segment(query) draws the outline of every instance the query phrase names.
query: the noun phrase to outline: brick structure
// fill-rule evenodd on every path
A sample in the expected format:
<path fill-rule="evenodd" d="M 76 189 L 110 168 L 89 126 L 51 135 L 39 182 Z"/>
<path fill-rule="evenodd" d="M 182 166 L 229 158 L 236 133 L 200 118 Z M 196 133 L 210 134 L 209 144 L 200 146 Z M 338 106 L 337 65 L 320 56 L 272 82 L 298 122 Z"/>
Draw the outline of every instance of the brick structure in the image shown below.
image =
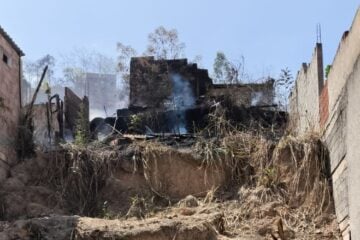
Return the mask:
<path fill-rule="evenodd" d="M 197 64 L 188 64 L 187 59 L 167 60 L 155 60 L 154 57 L 141 57 L 137 58 L 132 58 L 130 65 L 130 102 L 129 107 L 131 108 L 135 107 L 150 108 L 160 108 L 164 107 L 164 103 L 168 100 L 172 93 L 174 85 L 171 79 L 174 75 L 178 75 L 190 83 L 192 93 L 195 98 L 205 94 L 212 82 L 208 75 L 208 71 L 203 69 L 198 69 Z"/>
<path fill-rule="evenodd" d="M 78 123 L 78 121 L 81 116 L 79 115 L 81 112 L 81 107 L 83 107 L 83 112 L 84 116 L 82 116 L 86 119 L 89 119 L 89 101 L 87 96 L 84 96 L 83 99 L 79 98 L 71 89 L 66 87 L 65 89 L 64 102 L 64 112 L 65 124 L 65 128 L 70 130 L 75 137 L 76 128 Z"/>
<path fill-rule="evenodd" d="M 208 75 L 208 71 L 204 69 L 198 69 L 197 64 L 188 64 L 187 59 L 167 60 L 155 60 L 154 57 L 140 57 L 131 59 L 130 70 L 130 108 L 134 108 L 138 107 L 145 108 L 163 108 L 165 103 L 169 100 L 173 92 L 174 84 L 171 78 L 175 75 L 181 76 L 182 79 L 188 82 L 194 99 L 199 99 L 200 96 L 206 96 L 210 98 L 219 99 L 225 97 L 229 97 L 236 106 L 243 106 L 248 107 L 253 106 L 273 104 L 274 96 L 274 79 L 268 79 L 263 83 L 239 84 L 213 84 Z"/>
<path fill-rule="evenodd" d="M 208 97 L 218 99 L 225 98 L 229 98 L 234 105 L 239 107 L 264 106 L 272 105 L 274 102 L 274 79 L 269 78 L 262 83 L 237 84 L 212 84 L 207 94 Z"/>
<path fill-rule="evenodd" d="M 16 155 L 14 152 L 14 142 L 17 135 L 17 128 L 20 115 L 21 105 L 21 58 L 24 54 L 7 33 L 0 26 L 0 161 L 0 183 L 3 179 L 6 171 L 4 170 L 16 160 Z"/>
<path fill-rule="evenodd" d="M 319 102 L 320 120 L 320 128 L 322 128 L 324 127 L 329 115 L 329 102 L 328 87 L 327 82 L 326 82 L 321 91 Z"/>

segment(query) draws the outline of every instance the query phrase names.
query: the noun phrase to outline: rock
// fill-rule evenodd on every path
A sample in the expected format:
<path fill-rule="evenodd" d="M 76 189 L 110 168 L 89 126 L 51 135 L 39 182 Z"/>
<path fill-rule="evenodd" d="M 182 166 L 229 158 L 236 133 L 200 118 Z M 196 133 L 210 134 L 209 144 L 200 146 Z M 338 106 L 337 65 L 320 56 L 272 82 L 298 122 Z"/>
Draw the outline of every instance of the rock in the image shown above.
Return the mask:
<path fill-rule="evenodd" d="M 37 151 L 36 154 L 37 157 L 32 159 L 33 160 L 35 164 L 34 168 L 39 169 L 43 169 L 47 167 L 49 161 L 54 160 L 55 159 L 51 159 L 50 155 L 48 155 L 44 153 Z"/>
<path fill-rule="evenodd" d="M 165 240 L 169 239 L 184 240 L 192 239 L 201 240 L 213 240 L 217 239 L 216 227 L 213 223 L 219 222 L 223 215 L 217 214 L 213 214 L 211 215 L 197 215 L 189 217 L 187 216 L 180 216 L 172 219 L 166 218 L 156 218 L 146 219 L 142 221 L 137 221 L 129 220 L 125 221 L 117 220 L 107 220 L 91 218 L 80 218 L 77 223 L 76 232 L 76 239 L 99 239 L 104 236 L 108 239 L 121 239 L 136 240 L 140 239 L 155 240 Z"/>
<path fill-rule="evenodd" d="M 49 215 L 53 212 L 52 210 L 40 204 L 36 203 L 29 203 L 26 208 L 27 216 L 31 218 L 44 216 Z"/>
<path fill-rule="evenodd" d="M 269 202 L 271 203 L 264 204 L 264 205 L 259 208 L 261 209 L 259 209 L 262 216 L 263 217 L 276 217 L 277 213 L 276 208 L 277 207 L 281 204 L 280 203 L 274 202 Z"/>
<path fill-rule="evenodd" d="M 258 231 L 257 231 L 259 235 L 264 236 L 271 233 L 272 231 L 272 227 L 269 223 L 269 225 L 267 225 L 259 227 Z"/>
<path fill-rule="evenodd" d="M 13 177 L 11 177 L 6 180 L 5 181 L 3 185 L 3 190 L 9 192 L 18 191 L 23 189 L 25 185 L 24 184 L 19 178 Z"/>
<path fill-rule="evenodd" d="M 136 217 L 138 219 L 144 219 L 145 217 L 146 209 L 145 204 L 146 206 L 145 200 L 141 198 L 137 198 L 135 199 L 134 199 L 132 204 L 129 209 L 125 217 L 128 218 Z"/>
<path fill-rule="evenodd" d="M 28 201 L 29 202 L 33 202 L 46 206 L 50 203 L 53 202 L 54 194 L 54 192 L 47 188 L 42 186 L 27 186 L 25 194 Z"/>
<path fill-rule="evenodd" d="M 0 231 L 0 239 L 3 240 L 10 240 L 10 237 L 5 233 L 1 233 Z"/>
<path fill-rule="evenodd" d="M 187 196 L 187 197 L 178 202 L 179 207 L 197 207 L 199 206 L 199 202 L 198 201 L 194 196 L 190 195 Z"/>
<path fill-rule="evenodd" d="M 179 214 L 185 216 L 190 216 L 195 214 L 197 212 L 193 209 L 189 208 L 180 208 L 178 211 Z"/>
<path fill-rule="evenodd" d="M 51 217 L 38 218 L 27 220 L 21 220 L 14 222 L 12 226 L 4 232 L 12 239 L 34 239 L 36 237 L 35 239 L 56 239 L 63 240 L 72 239 L 71 236 L 74 230 L 76 221 L 80 217 L 76 216 L 49 216 Z"/>
<path fill-rule="evenodd" d="M 56 239 L 60 240 L 77 239 L 81 240 L 90 239 L 120 239 L 137 240 L 141 239 L 154 240 L 164 240 L 171 239 L 182 240 L 194 239 L 199 240 L 217 240 L 218 223 L 222 221 L 223 215 L 219 214 L 211 214 L 209 215 L 196 215 L 191 217 L 183 216 L 174 219 L 162 218 L 153 218 L 140 221 L 128 220 L 111 220 L 73 216 L 60 216 L 54 215 L 47 217 L 16 221 L 7 229 L 3 232 L 3 236 L 10 236 L 10 238 L 0 238 L 5 240 L 12 239 L 34 239 L 34 236 L 41 236 L 41 239 Z"/>
<path fill-rule="evenodd" d="M 25 210 L 26 206 L 26 202 L 23 196 L 22 192 L 12 192 L 10 193 L 5 195 L 3 205 L 4 203 L 4 214 L 7 220 L 8 219 L 14 219 L 24 215 Z"/>
<path fill-rule="evenodd" d="M 26 166 L 23 164 L 19 164 L 11 169 L 11 176 L 15 177 L 19 179 L 25 184 L 27 184 L 29 181 L 31 177 L 30 178 L 31 171 L 27 171 Z"/>

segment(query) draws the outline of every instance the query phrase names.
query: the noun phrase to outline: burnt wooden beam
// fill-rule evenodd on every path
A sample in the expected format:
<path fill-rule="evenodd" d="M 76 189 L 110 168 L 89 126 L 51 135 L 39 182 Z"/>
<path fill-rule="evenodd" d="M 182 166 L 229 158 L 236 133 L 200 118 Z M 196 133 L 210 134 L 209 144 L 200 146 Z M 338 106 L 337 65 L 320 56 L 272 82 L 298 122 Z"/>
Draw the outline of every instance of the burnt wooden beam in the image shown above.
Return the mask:
<path fill-rule="evenodd" d="M 47 65 L 44 69 L 39 82 L 32 98 L 32 100 L 29 106 L 25 115 L 25 119 L 29 118 L 29 116 L 30 116 L 32 112 L 33 106 L 36 100 L 38 92 L 39 92 L 40 88 L 45 77 L 46 73 L 48 69 L 48 67 Z"/>

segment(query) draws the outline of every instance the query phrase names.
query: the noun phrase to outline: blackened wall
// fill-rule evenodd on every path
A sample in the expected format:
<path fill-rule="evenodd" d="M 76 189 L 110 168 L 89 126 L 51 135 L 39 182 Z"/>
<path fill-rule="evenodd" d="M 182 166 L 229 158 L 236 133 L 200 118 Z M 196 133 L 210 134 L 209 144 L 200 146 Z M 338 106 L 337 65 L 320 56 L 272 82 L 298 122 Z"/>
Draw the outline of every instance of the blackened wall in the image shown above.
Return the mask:
<path fill-rule="evenodd" d="M 130 68 L 130 108 L 134 107 L 153 108 L 163 108 L 166 100 L 171 96 L 173 85 L 171 79 L 172 75 L 176 74 L 181 76 L 185 80 L 189 82 L 195 98 L 205 94 L 212 82 L 208 75 L 208 71 L 203 69 L 199 69 L 196 64 L 188 64 L 187 59 L 167 60 L 155 60 L 154 57 L 140 57 L 131 59 Z"/>

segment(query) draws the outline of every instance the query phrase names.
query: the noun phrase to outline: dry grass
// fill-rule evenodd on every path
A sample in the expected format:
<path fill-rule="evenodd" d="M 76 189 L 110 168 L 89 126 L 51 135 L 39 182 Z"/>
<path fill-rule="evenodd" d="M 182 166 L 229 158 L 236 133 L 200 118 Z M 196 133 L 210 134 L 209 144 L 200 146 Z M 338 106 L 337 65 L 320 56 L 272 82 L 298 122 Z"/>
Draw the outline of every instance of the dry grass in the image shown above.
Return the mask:
<path fill-rule="evenodd" d="M 290 233 L 300 233 L 305 235 L 302 237 L 297 235 L 296 239 L 317 239 L 315 232 L 323 227 L 327 233 L 332 238 L 327 239 L 339 239 L 338 229 L 331 225 L 335 218 L 332 198 L 331 193 L 331 187 L 328 181 L 328 171 L 327 167 L 328 157 L 327 152 L 317 135 L 309 135 L 303 138 L 298 138 L 290 136 L 283 137 L 277 144 L 275 148 L 272 143 L 259 145 L 253 152 L 251 160 L 248 164 L 253 168 L 253 181 L 243 185 L 239 192 L 239 200 L 236 206 L 225 209 L 225 220 L 228 231 L 236 233 L 239 229 L 246 228 L 246 223 L 257 227 L 253 227 L 261 230 L 265 225 L 270 228 L 274 219 L 280 219 L 290 235 Z M 265 234 L 275 233 L 270 231 Z"/>
<path fill-rule="evenodd" d="M 302 138 L 297 138 L 290 136 L 284 137 L 279 143 L 274 153 L 273 162 L 274 167 L 278 169 L 279 175 L 287 186 L 289 197 L 289 204 L 293 206 L 300 206 L 308 213 L 314 215 L 318 215 L 326 212 L 333 211 L 332 206 L 331 188 L 328 180 L 330 176 L 330 173 L 328 167 L 329 161 L 327 149 L 322 144 L 318 136 L 316 135 L 309 135 Z"/>
<path fill-rule="evenodd" d="M 225 166 L 231 173 L 231 180 L 242 186 L 239 192 L 239 199 L 238 204 L 225 210 L 225 220 L 228 231 L 237 231 L 244 220 L 256 225 L 256 221 L 270 221 L 270 219 L 279 218 L 287 230 L 294 232 L 307 232 L 306 237 L 315 232 L 316 220 L 325 216 L 330 216 L 326 224 L 330 224 L 335 218 L 329 176 L 328 164 L 329 160 L 327 150 L 323 145 L 318 135 L 313 133 L 303 137 L 296 137 L 289 135 L 283 137 L 279 140 L 264 138 L 260 130 L 241 131 L 232 126 L 222 115 L 213 115 L 211 123 L 208 128 L 201 132 L 197 142 L 194 147 L 195 151 L 202 156 L 204 166 Z M 334 240 L 338 238 L 337 228 L 330 230 Z M 209 191 L 209 199 L 214 199 L 215 191 Z"/>
<path fill-rule="evenodd" d="M 209 115 L 209 124 L 207 127 L 197 134 L 197 140 L 194 146 L 193 145 L 194 152 L 200 155 L 202 159 L 202 166 L 206 168 L 209 167 L 213 167 L 226 168 L 230 173 L 230 179 L 239 182 L 246 182 L 250 181 L 249 176 L 251 176 L 252 169 L 249 164 L 253 153 L 257 145 L 262 139 L 259 135 L 254 134 L 249 131 L 241 131 L 231 124 L 225 117 L 225 111 L 220 108 L 213 113 Z"/>
<path fill-rule="evenodd" d="M 281 225 L 280 231 L 289 234 L 303 232 L 307 237 L 316 232 L 316 219 L 326 216 L 331 216 L 324 226 L 334 219 L 334 212 L 327 166 L 328 159 L 327 152 L 321 143 L 318 136 L 314 134 L 302 138 L 291 136 L 285 136 L 279 141 L 266 138 L 257 130 L 241 131 L 233 126 L 223 117 L 225 113 L 221 112 L 211 115 L 210 124 L 207 128 L 197 134 L 197 141 L 192 147 L 192 153 L 201 156 L 199 164 L 204 168 L 216 167 L 226 169 L 229 174 L 231 182 L 228 186 L 240 188 L 237 200 L 233 205 L 224 204 L 224 218 L 226 230 L 230 233 L 236 235 L 248 225 L 255 225 L 254 229 L 260 229 L 260 226 L 273 224 L 274 219 L 280 219 Z M 104 185 L 119 155 L 118 150 L 102 148 L 83 148 L 71 146 L 56 156 L 49 171 L 49 180 L 59 191 L 59 196 L 67 207 L 78 214 L 92 216 L 98 215 L 99 209 L 99 191 Z M 153 192 L 158 196 L 167 199 L 164 195 L 156 191 L 146 173 L 150 169 L 148 159 L 157 159 L 162 151 L 169 151 L 169 147 L 155 141 L 144 141 L 135 144 L 134 165 L 134 172 L 140 164 L 144 170 L 144 174 Z M 212 188 L 203 200 L 203 205 L 210 205 L 215 202 L 221 201 L 221 194 L 222 188 Z M 137 197 L 133 202 L 134 209 L 142 211 L 133 214 L 139 218 L 143 218 L 148 208 L 143 198 Z M 335 229 L 331 229 L 335 240 L 338 235 Z M 274 233 L 269 230 L 266 234 Z M 297 239 L 307 239 L 303 238 L 297 236 Z"/>
<path fill-rule="evenodd" d="M 73 214 L 89 216 L 96 216 L 101 214 L 101 209 L 102 207 L 99 200 L 99 192 L 104 186 L 110 174 L 114 163 L 119 157 L 117 151 L 103 149 L 101 150 L 88 147 L 83 147 L 72 145 L 67 145 L 61 150 L 53 153 L 53 158 L 49 163 L 46 175 L 49 183 L 57 191 L 59 203 L 64 209 L 68 209 Z"/>

